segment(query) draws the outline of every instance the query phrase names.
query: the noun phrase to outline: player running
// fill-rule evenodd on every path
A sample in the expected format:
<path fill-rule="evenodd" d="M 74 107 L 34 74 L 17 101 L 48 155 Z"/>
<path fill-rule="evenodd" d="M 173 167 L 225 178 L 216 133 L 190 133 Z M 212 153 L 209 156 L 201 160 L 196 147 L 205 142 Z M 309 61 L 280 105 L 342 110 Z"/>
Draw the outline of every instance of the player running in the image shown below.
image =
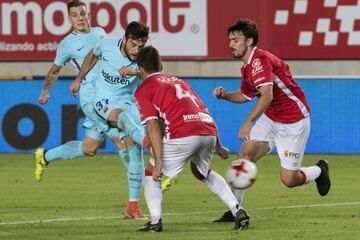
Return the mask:
<path fill-rule="evenodd" d="M 255 162 L 266 154 L 270 152 L 275 145 L 281 162 L 280 176 L 282 183 L 288 187 L 301 186 L 315 180 L 319 194 L 324 197 L 329 191 L 331 184 L 329 176 L 328 161 L 320 160 L 315 166 L 307 167 L 301 167 L 306 144 L 310 130 L 310 109 L 302 89 L 294 80 L 287 64 L 283 61 L 267 51 L 257 48 L 258 38 L 258 32 L 255 22 L 246 19 L 242 19 L 228 28 L 229 45 L 234 58 L 242 59 L 245 65 L 241 68 L 242 80 L 240 89 L 234 92 L 228 92 L 222 87 L 215 88 L 213 93 L 217 98 L 236 103 L 245 103 L 258 96 L 256 105 L 246 118 L 238 133 L 238 138 L 244 142 L 238 154 L 238 159 L 247 159 Z M 235 221 L 229 211 L 214 222 Z M 244 190 L 237 189 L 233 192 L 241 204 Z"/>

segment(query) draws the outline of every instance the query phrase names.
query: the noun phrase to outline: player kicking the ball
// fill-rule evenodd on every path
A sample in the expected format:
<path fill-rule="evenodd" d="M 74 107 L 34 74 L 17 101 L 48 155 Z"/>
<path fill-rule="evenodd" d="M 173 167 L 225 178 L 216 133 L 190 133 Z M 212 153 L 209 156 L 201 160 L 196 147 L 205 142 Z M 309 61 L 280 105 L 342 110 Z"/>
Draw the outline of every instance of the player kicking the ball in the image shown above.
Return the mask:
<path fill-rule="evenodd" d="M 242 229 L 248 227 L 249 219 L 247 212 L 240 206 L 223 177 L 214 171 L 210 167 L 214 151 L 222 151 L 222 147 L 217 136 L 217 128 L 206 107 L 197 95 L 186 82 L 173 76 L 164 75 L 160 72 L 162 67 L 158 51 L 150 45 L 141 50 L 137 59 L 140 73 L 144 80 L 143 84 L 135 91 L 135 96 L 141 116 L 142 123 L 147 125 L 149 139 L 152 147 L 153 157 L 147 167 L 144 180 L 145 198 L 150 212 L 151 220 L 138 231 L 159 232 L 163 230 L 161 205 L 162 199 L 161 178 L 163 174 L 168 177 L 177 178 L 187 162 L 191 161 L 191 169 L 194 176 L 205 183 L 229 208 L 235 220 L 235 229 Z M 164 126 L 166 135 L 162 136 L 160 121 Z"/>

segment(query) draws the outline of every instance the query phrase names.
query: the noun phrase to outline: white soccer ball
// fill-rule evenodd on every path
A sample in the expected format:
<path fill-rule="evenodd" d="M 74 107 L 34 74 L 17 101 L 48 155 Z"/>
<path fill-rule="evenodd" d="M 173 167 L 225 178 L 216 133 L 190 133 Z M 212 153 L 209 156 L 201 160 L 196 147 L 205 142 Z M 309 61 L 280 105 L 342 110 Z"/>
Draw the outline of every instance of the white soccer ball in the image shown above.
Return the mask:
<path fill-rule="evenodd" d="M 252 162 L 248 160 L 244 159 L 240 159 L 232 161 L 227 170 L 227 180 L 232 187 L 236 189 L 244 189 L 248 188 L 255 182 L 257 174 L 257 169 L 256 165 Z"/>

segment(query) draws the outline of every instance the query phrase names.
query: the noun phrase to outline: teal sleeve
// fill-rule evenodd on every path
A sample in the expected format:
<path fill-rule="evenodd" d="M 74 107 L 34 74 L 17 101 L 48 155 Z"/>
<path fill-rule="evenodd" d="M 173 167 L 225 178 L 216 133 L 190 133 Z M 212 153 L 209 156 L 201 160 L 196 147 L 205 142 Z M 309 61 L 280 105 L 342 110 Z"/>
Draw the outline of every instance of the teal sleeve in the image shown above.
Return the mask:
<path fill-rule="evenodd" d="M 57 49 L 56 57 L 54 61 L 54 65 L 55 64 L 59 66 L 64 66 L 69 59 L 70 59 L 70 55 L 66 52 L 68 52 L 66 49 L 66 44 L 63 40 L 59 45 Z"/>

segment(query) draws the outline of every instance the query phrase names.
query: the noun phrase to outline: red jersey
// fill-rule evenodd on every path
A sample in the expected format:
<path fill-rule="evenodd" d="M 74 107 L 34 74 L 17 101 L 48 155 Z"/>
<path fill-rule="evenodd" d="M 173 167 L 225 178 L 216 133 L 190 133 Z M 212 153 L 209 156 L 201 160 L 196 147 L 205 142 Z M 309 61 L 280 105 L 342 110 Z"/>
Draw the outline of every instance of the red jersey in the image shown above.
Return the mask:
<path fill-rule="evenodd" d="M 148 76 L 136 91 L 135 94 L 136 101 L 140 112 L 142 124 L 151 119 L 158 119 L 164 123 L 165 129 L 165 138 L 172 139 L 198 135 L 216 135 L 217 131 L 215 124 L 206 107 L 190 86 L 185 81 L 172 76 L 165 75 L 160 73 L 155 73 Z"/>
<path fill-rule="evenodd" d="M 250 100 L 259 94 L 258 89 L 260 86 L 273 85 L 273 100 L 265 112 L 265 115 L 274 121 L 285 123 L 291 123 L 299 121 L 309 115 L 310 109 L 302 90 L 294 80 L 287 64 L 282 60 L 278 58 L 269 52 L 258 48 L 254 48 L 246 65 L 241 68 L 241 72 L 243 79 L 241 85 L 241 92 L 246 98 Z"/>

